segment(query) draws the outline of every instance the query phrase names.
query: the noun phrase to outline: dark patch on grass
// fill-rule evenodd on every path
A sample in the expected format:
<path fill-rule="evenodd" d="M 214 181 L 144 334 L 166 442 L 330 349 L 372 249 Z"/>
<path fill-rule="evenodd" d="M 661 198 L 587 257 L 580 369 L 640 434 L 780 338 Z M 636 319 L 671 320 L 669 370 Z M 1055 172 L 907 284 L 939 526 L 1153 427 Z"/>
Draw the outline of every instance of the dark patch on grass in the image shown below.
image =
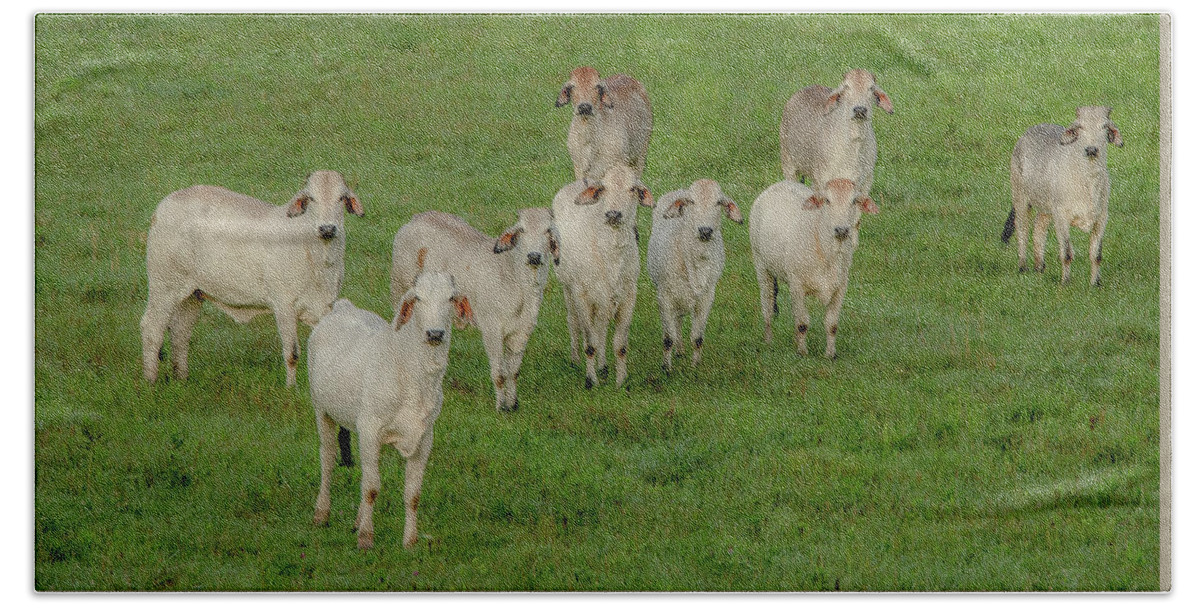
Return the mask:
<path fill-rule="evenodd" d="M 1020 437 L 1015 433 L 1008 433 L 1000 436 L 994 437 L 990 443 L 1002 453 L 1010 454 L 1018 448 L 1020 443 Z"/>
<path fill-rule="evenodd" d="M 1093 464 L 1109 465 L 1127 462 L 1131 460 L 1133 456 L 1132 452 L 1128 447 L 1118 444 L 1110 444 L 1102 446 L 1098 449 L 1092 459 Z"/>
<path fill-rule="evenodd" d="M 103 304 L 109 302 L 111 295 L 111 289 L 107 287 L 93 286 L 89 286 L 83 292 L 80 297 L 80 302 L 84 304 Z"/>
<path fill-rule="evenodd" d="M 700 472 L 710 467 L 713 459 L 712 453 L 707 449 L 695 447 L 688 442 L 678 444 L 654 450 L 643 459 L 640 465 L 640 477 L 645 483 L 655 486 L 678 485 L 691 479 Z"/>
<path fill-rule="evenodd" d="M 69 523 L 56 519 L 38 519 L 35 537 L 35 554 L 38 560 L 47 560 L 52 563 L 59 563 L 85 560 L 93 547 L 97 545 L 96 541 L 89 529 L 73 522 Z"/>
<path fill-rule="evenodd" d="M 170 466 L 166 468 L 157 470 L 147 470 L 143 471 L 142 482 L 146 488 L 152 488 L 159 486 L 171 489 L 183 489 L 191 486 L 193 482 L 191 474 L 181 468 L 174 466 Z"/>
<path fill-rule="evenodd" d="M 1029 406 L 1027 407 L 1020 407 L 1013 411 L 1010 417 L 1010 421 L 1014 423 L 1034 423 L 1043 419 L 1045 415 L 1041 408 L 1037 406 Z"/>

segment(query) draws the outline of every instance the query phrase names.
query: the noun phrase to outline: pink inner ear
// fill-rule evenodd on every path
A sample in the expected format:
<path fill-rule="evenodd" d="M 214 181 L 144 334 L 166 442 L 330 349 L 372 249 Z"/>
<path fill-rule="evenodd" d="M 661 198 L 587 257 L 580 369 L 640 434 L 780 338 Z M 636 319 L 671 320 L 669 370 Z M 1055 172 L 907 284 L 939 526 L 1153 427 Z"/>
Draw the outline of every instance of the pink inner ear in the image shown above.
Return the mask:
<path fill-rule="evenodd" d="M 863 211 L 864 212 L 870 214 L 878 214 L 880 210 L 876 203 L 872 199 L 868 197 L 864 197 L 861 202 L 860 205 Z"/>
<path fill-rule="evenodd" d="M 287 217 L 294 217 L 305 212 L 307 204 L 307 199 L 302 196 L 295 199 L 289 206 L 287 212 Z"/>
<path fill-rule="evenodd" d="M 741 222 L 743 219 L 740 209 L 733 201 L 728 201 L 723 203 L 727 215 L 732 221 Z"/>
<path fill-rule="evenodd" d="M 841 93 L 833 93 L 827 100 L 825 107 L 826 111 L 830 110 L 838 103 L 840 99 Z"/>
<path fill-rule="evenodd" d="M 399 324 L 402 325 L 406 324 L 411 318 L 415 304 L 415 300 L 413 298 L 409 298 L 402 303 L 399 315 Z"/>
<path fill-rule="evenodd" d="M 806 199 L 803 204 L 803 208 L 808 209 L 816 209 L 821 207 L 823 201 L 815 195 L 813 195 Z"/>
<path fill-rule="evenodd" d="M 460 330 L 465 328 L 465 327 L 474 323 L 473 313 L 468 299 L 462 295 L 453 300 L 456 308 L 456 324 Z"/>
<path fill-rule="evenodd" d="M 346 207 L 353 214 L 360 217 L 364 215 L 363 207 L 356 197 L 349 197 Z"/>
<path fill-rule="evenodd" d="M 650 191 L 644 187 L 640 186 L 635 188 L 637 195 L 639 198 L 639 203 L 644 206 L 653 207 L 653 198 Z"/>
<path fill-rule="evenodd" d="M 875 95 L 879 106 L 889 114 L 893 113 L 893 107 L 890 99 L 881 89 L 875 89 Z"/>

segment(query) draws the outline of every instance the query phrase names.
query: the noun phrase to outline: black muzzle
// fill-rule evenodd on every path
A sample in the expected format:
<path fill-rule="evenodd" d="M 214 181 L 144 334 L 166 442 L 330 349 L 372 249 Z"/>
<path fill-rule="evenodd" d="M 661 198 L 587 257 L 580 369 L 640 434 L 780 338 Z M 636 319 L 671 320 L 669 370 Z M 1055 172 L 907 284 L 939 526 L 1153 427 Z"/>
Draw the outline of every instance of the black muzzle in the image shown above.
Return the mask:
<path fill-rule="evenodd" d="M 868 117 L 868 108 L 864 106 L 855 106 L 853 109 L 853 118 L 856 120 L 866 120 Z"/>
<path fill-rule="evenodd" d="M 1085 156 L 1088 158 L 1094 158 L 1098 157 L 1099 148 L 1093 146 L 1089 146 L 1085 148 Z"/>
<path fill-rule="evenodd" d="M 336 225 L 321 225 L 318 229 L 318 233 L 321 239 L 328 240 L 335 238 L 337 235 L 338 230 Z"/>
<path fill-rule="evenodd" d="M 850 229 L 847 227 L 838 227 L 834 229 L 834 234 L 835 238 L 839 241 L 843 241 L 849 237 L 850 233 Z"/>
<path fill-rule="evenodd" d="M 426 330 L 426 340 L 429 345 L 434 346 L 440 345 L 443 341 L 445 336 L 445 330 L 437 329 Z"/>
<path fill-rule="evenodd" d="M 543 263 L 542 255 L 538 252 L 531 252 L 527 254 L 527 261 L 528 265 L 535 268 L 541 266 Z"/>
<path fill-rule="evenodd" d="M 582 103 L 577 106 L 577 114 L 581 116 L 593 116 L 593 108 L 592 104 L 588 103 Z"/>
<path fill-rule="evenodd" d="M 613 227 L 617 227 L 621 225 L 623 215 L 621 211 L 611 210 L 605 213 L 605 220 L 608 225 Z"/>
<path fill-rule="evenodd" d="M 699 227 L 698 230 L 698 237 L 701 242 L 708 242 L 712 239 L 713 233 L 713 228 L 709 227 Z"/>

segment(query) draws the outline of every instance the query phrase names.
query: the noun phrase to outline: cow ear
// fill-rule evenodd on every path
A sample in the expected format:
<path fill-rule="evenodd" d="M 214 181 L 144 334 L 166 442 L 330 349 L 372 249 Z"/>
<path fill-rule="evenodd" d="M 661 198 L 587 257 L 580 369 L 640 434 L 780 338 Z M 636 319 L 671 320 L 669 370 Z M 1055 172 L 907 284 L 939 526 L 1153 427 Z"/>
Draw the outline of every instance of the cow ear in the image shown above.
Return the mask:
<path fill-rule="evenodd" d="M 458 295 L 450 298 L 455 308 L 455 326 L 460 330 L 475 324 L 475 321 L 470 303 L 467 297 Z"/>
<path fill-rule="evenodd" d="M 723 198 L 718 202 L 724 209 L 725 215 L 731 220 L 742 225 L 744 219 L 740 209 L 732 199 L 727 198 Z"/>
<path fill-rule="evenodd" d="M 1068 145 L 1074 143 L 1078 138 L 1079 126 L 1073 125 L 1064 131 L 1060 139 L 1060 145 Z"/>
<path fill-rule="evenodd" d="M 402 302 L 393 322 L 392 326 L 394 330 L 398 330 L 405 324 L 410 321 L 415 307 L 416 297 L 410 293 Z"/>
<path fill-rule="evenodd" d="M 1123 140 L 1118 129 L 1111 123 L 1106 124 L 1107 134 L 1107 141 L 1119 147 L 1123 147 Z"/>
<path fill-rule="evenodd" d="M 510 250 L 515 247 L 518 241 L 520 233 L 523 232 L 523 228 L 515 225 L 499 236 L 494 246 L 494 253 L 499 254 Z"/>
<path fill-rule="evenodd" d="M 302 194 L 297 196 L 287 208 L 286 216 L 290 218 L 304 214 L 311 199 L 307 194 Z"/>
<path fill-rule="evenodd" d="M 878 106 L 889 114 L 893 114 L 893 106 L 891 101 L 887 94 L 881 89 L 877 87 L 873 87 L 873 92 Z"/>
<path fill-rule="evenodd" d="M 663 213 L 663 218 L 669 219 L 681 217 L 683 214 L 683 208 L 688 205 L 693 204 L 692 200 L 685 197 L 674 200 Z"/>
<path fill-rule="evenodd" d="M 587 186 L 577 197 L 574 204 L 581 205 L 589 205 L 597 203 L 604 190 L 604 185 L 596 185 L 594 186 Z"/>
<path fill-rule="evenodd" d="M 597 85 L 598 98 L 600 103 L 606 108 L 611 109 L 614 107 L 612 99 L 603 85 Z"/>
<path fill-rule="evenodd" d="M 650 191 L 643 185 L 638 185 L 631 187 L 631 192 L 637 197 L 641 206 L 650 207 L 651 209 L 654 205 L 654 200 Z"/>
<path fill-rule="evenodd" d="M 869 197 L 865 196 L 857 200 L 857 202 L 864 213 L 873 214 L 878 214 L 880 210 L 874 201 Z"/>
<path fill-rule="evenodd" d="M 818 196 L 819 195 L 814 194 L 804 201 L 802 208 L 811 210 L 820 208 L 823 203 L 823 199 Z"/>
<path fill-rule="evenodd" d="M 564 84 L 556 101 L 555 107 L 561 107 L 571 103 L 572 90 L 574 85 L 569 82 Z"/>
<path fill-rule="evenodd" d="M 348 194 L 341 197 L 346 211 L 358 217 L 364 217 L 364 210 L 362 205 L 356 197 L 352 194 Z"/>
<path fill-rule="evenodd" d="M 840 100 L 842 93 L 842 89 L 840 88 L 833 92 L 827 99 L 825 103 L 825 112 L 828 113 L 832 111 L 836 107 Z"/>

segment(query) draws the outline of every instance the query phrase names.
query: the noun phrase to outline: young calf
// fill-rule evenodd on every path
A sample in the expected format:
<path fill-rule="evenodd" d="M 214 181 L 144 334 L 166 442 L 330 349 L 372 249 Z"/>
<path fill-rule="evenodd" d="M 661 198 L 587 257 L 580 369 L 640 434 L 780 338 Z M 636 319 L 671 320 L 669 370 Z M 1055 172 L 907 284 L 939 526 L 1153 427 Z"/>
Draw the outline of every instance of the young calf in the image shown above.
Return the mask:
<path fill-rule="evenodd" d="M 585 347 L 586 367 L 585 387 L 590 388 L 598 382 L 596 359 L 606 369 L 605 341 L 610 323 L 614 324 L 612 343 L 616 356 L 616 385 L 621 386 L 627 377 L 626 359 L 630 324 L 636 297 L 637 280 L 640 269 L 640 256 L 635 234 L 637 205 L 650 207 L 654 203 L 650 193 L 627 165 L 618 165 L 610 168 L 600 182 L 580 180 L 563 187 L 555 196 L 552 209 L 561 237 L 561 264 L 555 272 L 563 286 L 571 344 L 571 358 L 577 362 L 581 336 Z"/>
<path fill-rule="evenodd" d="M 1007 243 L 1013 232 L 1017 233 L 1019 271 L 1026 271 L 1026 245 L 1029 234 L 1029 213 L 1036 212 L 1033 229 L 1035 268 L 1039 273 L 1045 269 L 1045 249 L 1049 225 L 1053 222 L 1059 246 L 1062 269 L 1061 282 L 1065 284 L 1070 276 L 1070 264 L 1075 255 L 1070 240 L 1070 227 L 1074 226 L 1090 233 L 1091 285 L 1099 285 L 1102 242 L 1107 220 L 1110 182 L 1107 166 L 1107 144 L 1123 146 L 1121 135 L 1110 118 L 1111 107 L 1078 107 L 1076 121 L 1068 128 L 1052 124 L 1040 124 L 1028 129 L 1015 145 L 1010 164 L 1010 176 L 1013 204 L 1001 240 Z"/>
<path fill-rule="evenodd" d="M 646 90 L 638 80 L 623 74 L 617 74 L 601 80 L 595 68 L 585 66 L 573 70 L 568 81 L 563 85 L 555 106 L 572 105 L 573 114 L 568 133 L 568 149 L 574 165 L 576 179 L 601 179 L 609 168 L 618 164 L 632 167 L 639 179 L 644 169 L 652 127 L 652 114 Z"/>
<path fill-rule="evenodd" d="M 398 230 L 394 239 L 391 279 L 392 302 L 397 309 L 418 275 L 425 270 L 447 272 L 454 276 L 458 291 L 474 304 L 474 314 L 490 364 L 497 411 L 512 411 L 518 407 L 516 382 L 527 343 L 536 324 L 548 275 L 548 264 L 559 261 L 556 231 L 549 208 L 532 208 L 518 211 L 518 222 L 497 238 L 487 236 L 456 215 L 434 211 L 418 214 Z"/>
<path fill-rule="evenodd" d="M 804 301 L 807 295 L 816 295 L 825 306 L 826 357 L 836 358 L 835 341 L 841 308 L 846 291 L 853 254 L 857 246 L 861 213 L 877 214 L 879 209 L 868 196 L 856 194 L 856 185 L 847 179 L 834 179 L 816 192 L 797 182 L 785 181 L 772 185 L 756 199 L 750 211 L 749 234 L 760 293 L 761 310 L 765 325 L 765 341 L 772 341 L 771 319 L 777 314 L 778 281 L 782 279 L 789 287 L 795 326 L 796 349 L 801 355 L 808 355 L 806 337 L 810 318 Z"/>
<path fill-rule="evenodd" d="M 462 326 L 472 321 L 469 300 L 456 293 L 452 276 L 442 273 L 426 273 L 418 277 L 413 288 L 406 292 L 391 324 L 371 312 L 358 309 L 349 300 L 340 299 L 314 329 L 310 337 L 308 359 L 312 402 L 319 436 L 321 477 L 314 517 L 316 526 L 329 523 L 331 474 L 334 467 L 338 425 L 355 429 L 358 434 L 362 471 L 360 504 L 355 524 L 359 549 L 370 549 L 374 544 L 373 507 L 380 490 L 379 458 L 382 445 L 391 443 L 406 460 L 404 498 L 406 512 L 403 545 L 411 548 L 417 540 L 416 512 L 425 468 L 431 450 L 433 426 L 441 410 L 443 398 L 442 382 L 447 365 L 452 319 Z"/>
<path fill-rule="evenodd" d="M 725 195 L 716 181 L 705 179 L 694 181 L 689 189 L 673 191 L 659 198 L 654 210 L 652 228 L 648 244 L 646 268 L 654 285 L 663 329 L 664 370 L 671 371 L 673 351 L 681 338 L 681 321 L 684 315 L 691 315 L 690 337 L 693 348 L 693 366 L 699 363 L 707 320 L 715 295 L 715 288 L 725 265 L 725 251 L 721 230 L 722 214 L 738 224 L 744 220 L 735 202 Z"/>
<path fill-rule="evenodd" d="M 345 233 L 342 220 L 346 211 L 362 217 L 364 209 L 337 171 L 318 171 L 309 175 L 305 186 L 286 206 L 278 206 L 216 186 L 196 186 L 172 193 L 161 201 L 152 217 L 146 243 L 148 302 L 141 324 L 144 376 L 148 382 L 155 383 L 165 332 L 170 331 L 171 357 L 176 379 L 186 380 L 189 338 L 200 313 L 201 301 L 209 301 L 242 324 L 265 312 L 274 313 L 281 342 L 288 387 L 295 384 L 299 353 L 297 319 L 314 326 L 329 310 L 339 293 L 344 271 Z"/>

